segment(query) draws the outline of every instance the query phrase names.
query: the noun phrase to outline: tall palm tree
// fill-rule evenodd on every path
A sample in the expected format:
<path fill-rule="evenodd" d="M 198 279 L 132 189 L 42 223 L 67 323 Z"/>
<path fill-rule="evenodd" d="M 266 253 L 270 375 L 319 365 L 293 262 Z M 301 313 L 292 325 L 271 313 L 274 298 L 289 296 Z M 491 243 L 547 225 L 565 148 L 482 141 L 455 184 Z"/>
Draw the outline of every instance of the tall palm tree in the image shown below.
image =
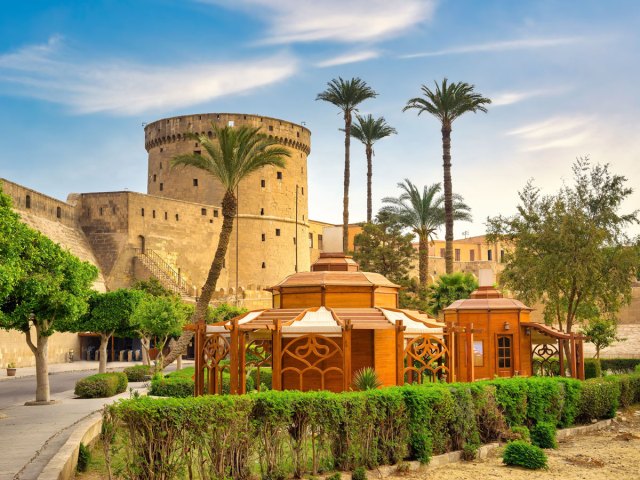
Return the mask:
<path fill-rule="evenodd" d="M 464 82 L 449 83 L 445 77 L 440 85 L 435 81 L 435 92 L 422 84 L 423 97 L 417 97 L 409 100 L 403 110 L 418 109 L 418 115 L 426 112 L 437 118 L 441 124 L 444 177 L 445 219 L 445 235 L 446 245 L 445 254 L 446 274 L 453 273 L 453 198 L 451 176 L 451 137 L 452 125 L 455 120 L 467 112 L 487 112 L 485 105 L 490 104 L 491 100 L 474 91 L 475 86 Z"/>
<path fill-rule="evenodd" d="M 260 129 L 245 126 L 220 128 L 212 122 L 212 128 L 214 132 L 214 139 L 210 139 L 207 135 L 190 134 L 190 137 L 200 143 L 205 152 L 201 155 L 193 154 L 178 155 L 172 159 L 172 167 L 189 166 L 203 170 L 220 182 L 225 192 L 222 202 L 223 222 L 214 258 L 191 319 L 191 323 L 204 322 L 208 306 L 222 268 L 229 243 L 237 208 L 236 188 L 241 181 L 252 173 L 266 166 L 285 167 L 284 157 L 289 157 L 290 153 L 286 148 L 278 145 L 276 140 L 267 138 L 264 134 L 259 133 Z M 164 360 L 164 366 L 168 365 L 184 352 L 193 336 L 193 331 L 185 331 Z"/>
<path fill-rule="evenodd" d="M 343 197 L 343 250 L 346 254 L 348 250 L 349 198 L 350 170 L 350 143 L 352 119 L 352 114 L 357 111 L 357 106 L 366 99 L 377 97 L 377 93 L 361 79 L 356 77 L 349 80 L 345 80 L 340 77 L 327 83 L 327 89 L 317 95 L 316 100 L 320 100 L 328 102 L 336 106 L 342 110 L 344 120 L 345 144 L 344 192 Z"/>
<path fill-rule="evenodd" d="M 367 159 L 367 222 L 371 224 L 372 218 L 372 156 L 374 155 L 373 144 L 377 141 L 393 134 L 397 134 L 396 130 L 385 122 L 384 116 L 376 119 L 370 114 L 365 117 L 356 114 L 357 123 L 352 126 L 351 135 L 365 145 L 365 151 Z"/>
<path fill-rule="evenodd" d="M 389 212 L 395 216 L 401 224 L 408 228 L 419 238 L 419 278 L 421 287 L 425 288 L 427 284 L 428 268 L 428 246 L 437 231 L 445 222 L 444 198 L 440 193 L 442 184 L 438 183 L 423 187 L 422 193 L 410 180 L 406 179 L 398 185 L 402 192 L 398 198 L 386 197 L 382 200 L 386 205 L 383 210 Z M 454 220 L 471 221 L 470 207 L 466 205 L 460 195 L 454 194 L 452 199 Z"/>

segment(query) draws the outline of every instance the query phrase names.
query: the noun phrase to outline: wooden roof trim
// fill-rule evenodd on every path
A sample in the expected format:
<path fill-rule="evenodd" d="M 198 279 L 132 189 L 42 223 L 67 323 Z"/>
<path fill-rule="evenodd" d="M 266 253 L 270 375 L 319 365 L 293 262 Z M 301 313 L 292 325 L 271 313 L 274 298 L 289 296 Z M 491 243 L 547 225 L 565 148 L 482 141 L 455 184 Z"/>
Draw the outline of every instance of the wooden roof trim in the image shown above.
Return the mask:
<path fill-rule="evenodd" d="M 332 307 L 325 307 L 331 314 L 333 318 L 339 326 L 340 325 L 344 330 L 345 325 L 346 325 L 345 321 L 340 318 Z"/>
<path fill-rule="evenodd" d="M 549 326 L 535 322 L 521 322 L 520 325 L 526 327 L 532 328 L 538 331 L 554 338 L 565 339 L 570 339 L 572 334 L 568 334 Z M 574 338 L 578 339 L 582 339 L 587 338 L 580 334 L 574 334 Z"/>
<path fill-rule="evenodd" d="M 442 328 L 445 326 L 441 324 L 427 322 L 412 315 L 405 310 L 395 308 L 381 307 L 375 307 L 378 309 L 383 309 L 396 312 L 401 313 L 405 315 L 412 320 L 423 324 L 429 328 Z"/>

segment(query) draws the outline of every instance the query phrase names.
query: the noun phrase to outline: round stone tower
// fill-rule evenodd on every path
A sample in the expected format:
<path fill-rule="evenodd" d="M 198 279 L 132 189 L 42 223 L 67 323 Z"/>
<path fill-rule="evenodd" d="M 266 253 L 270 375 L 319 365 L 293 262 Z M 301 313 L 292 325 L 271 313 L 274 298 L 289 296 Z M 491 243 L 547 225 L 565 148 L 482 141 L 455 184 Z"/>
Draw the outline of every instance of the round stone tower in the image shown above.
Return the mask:
<path fill-rule="evenodd" d="M 214 222 L 222 222 L 221 203 L 224 192 L 220 183 L 204 172 L 190 167 L 171 168 L 171 159 L 178 154 L 200 153 L 206 154 L 199 143 L 184 136 L 188 131 L 213 137 L 212 123 L 218 126 L 245 126 L 260 127 L 261 132 L 275 139 L 290 150 L 291 156 L 286 159 L 286 168 L 266 167 L 246 178 L 238 187 L 238 210 L 239 224 L 235 225 L 226 261 L 229 283 L 225 290 L 232 291 L 236 290 L 236 274 L 238 287 L 245 290 L 258 290 L 274 284 L 282 278 L 296 271 L 296 256 L 298 271 L 308 271 L 310 266 L 308 215 L 307 157 L 310 152 L 310 132 L 307 128 L 287 121 L 256 115 L 221 113 L 207 113 L 161 119 L 145 126 L 145 147 L 148 153 L 148 194 L 204 204 L 213 206 L 208 213 Z M 239 269 L 236 273 L 236 255 Z"/>

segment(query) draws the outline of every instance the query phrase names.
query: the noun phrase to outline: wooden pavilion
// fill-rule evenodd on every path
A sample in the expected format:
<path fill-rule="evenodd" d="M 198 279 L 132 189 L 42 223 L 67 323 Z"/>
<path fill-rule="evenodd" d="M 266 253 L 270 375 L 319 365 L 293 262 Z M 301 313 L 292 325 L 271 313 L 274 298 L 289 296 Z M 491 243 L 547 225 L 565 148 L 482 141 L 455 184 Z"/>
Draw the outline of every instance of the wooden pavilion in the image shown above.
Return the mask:
<path fill-rule="evenodd" d="M 273 295 L 273 308 L 252 311 L 228 321 L 209 325 L 199 324 L 194 326 L 196 360 L 195 395 L 222 393 L 223 373 L 229 372 L 229 393 L 245 393 L 247 372 L 255 371 L 256 388 L 260 389 L 260 376 L 265 367 L 272 368 L 272 389 L 327 390 L 338 392 L 351 389 L 353 374 L 366 367 L 373 368 L 384 386 L 431 381 L 472 381 L 485 375 L 478 365 L 474 349 L 479 341 L 507 357 L 503 337 L 495 337 L 497 342 L 488 342 L 485 338 L 494 338 L 496 325 L 503 325 L 507 316 L 513 322 L 514 334 L 524 328 L 529 309 L 513 300 L 504 299 L 511 307 L 498 314 L 494 302 L 484 305 L 453 305 L 445 310 L 445 324 L 420 312 L 398 308 L 398 286 L 379 274 L 359 271 L 357 264 L 349 257 L 341 253 L 323 253 L 310 272 L 295 273 L 269 289 Z M 511 339 L 512 367 L 499 370 L 504 375 L 531 375 L 531 343 L 519 336 Z M 489 311 L 489 322 L 482 324 L 477 314 L 483 308 Z"/>

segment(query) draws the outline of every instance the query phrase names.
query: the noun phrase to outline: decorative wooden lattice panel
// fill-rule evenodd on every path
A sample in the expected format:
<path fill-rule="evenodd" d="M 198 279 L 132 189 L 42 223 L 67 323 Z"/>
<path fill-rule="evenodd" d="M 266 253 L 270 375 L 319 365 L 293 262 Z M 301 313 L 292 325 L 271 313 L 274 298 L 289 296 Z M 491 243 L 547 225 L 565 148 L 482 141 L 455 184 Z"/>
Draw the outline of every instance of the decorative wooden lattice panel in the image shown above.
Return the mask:
<path fill-rule="evenodd" d="M 297 380 L 295 388 L 301 390 L 319 389 L 323 390 L 328 389 L 327 376 L 340 377 L 340 382 L 344 380 L 343 349 L 336 341 L 329 337 L 315 334 L 308 334 L 291 340 L 283 349 L 281 354 L 282 372 L 283 377 L 288 374 L 294 376 Z"/>
<path fill-rule="evenodd" d="M 533 358 L 534 374 L 540 376 L 556 376 L 560 374 L 559 369 L 559 359 L 560 353 L 558 347 L 553 344 L 538 344 L 533 348 L 532 353 Z"/>
<path fill-rule="evenodd" d="M 435 381 L 440 379 L 444 379 L 448 375 L 450 370 L 447 362 L 449 361 L 449 351 L 443 340 L 437 337 L 427 334 L 423 334 L 408 341 L 404 351 L 404 381 L 408 383 L 416 383 L 420 384 L 426 381 Z"/>
<path fill-rule="evenodd" d="M 202 350 L 203 360 L 203 367 L 207 373 L 207 393 L 212 394 L 217 394 L 222 393 L 223 377 L 222 373 L 225 369 L 229 369 L 229 365 L 220 365 L 221 361 L 228 357 L 230 350 L 229 339 L 219 334 L 214 334 L 205 336 Z"/>
<path fill-rule="evenodd" d="M 272 365 L 272 344 L 271 340 L 266 340 L 258 339 L 252 341 L 247 345 L 246 350 L 245 371 L 248 372 L 255 370 L 255 387 L 259 392 L 261 389 L 261 369 Z"/>

